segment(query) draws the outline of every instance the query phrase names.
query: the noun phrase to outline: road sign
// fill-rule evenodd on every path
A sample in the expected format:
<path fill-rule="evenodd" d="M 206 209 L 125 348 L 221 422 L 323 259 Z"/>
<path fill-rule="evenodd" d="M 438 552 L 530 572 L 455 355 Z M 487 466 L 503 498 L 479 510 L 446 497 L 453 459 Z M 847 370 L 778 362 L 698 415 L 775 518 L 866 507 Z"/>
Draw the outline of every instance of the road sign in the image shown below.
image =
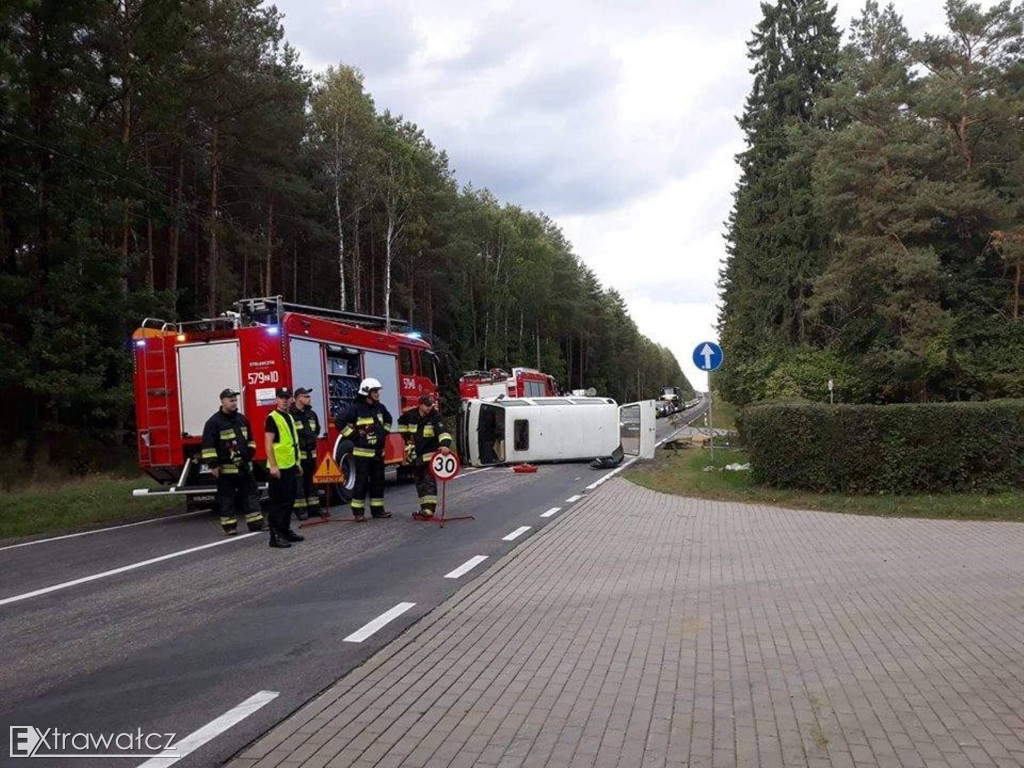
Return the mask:
<path fill-rule="evenodd" d="M 431 461 L 430 469 L 435 478 L 442 482 L 446 482 L 456 476 L 460 469 L 460 463 L 457 456 L 453 453 L 444 454 L 437 452 Z"/>
<path fill-rule="evenodd" d="M 313 481 L 316 484 L 327 484 L 344 483 L 346 479 L 339 466 L 330 455 L 326 455 L 314 474 Z"/>
<path fill-rule="evenodd" d="M 694 363 L 699 370 L 706 371 L 713 371 L 717 369 L 721 366 L 724 359 L 724 355 L 721 347 L 717 344 L 713 342 L 706 342 L 698 344 L 693 353 L 693 359 Z"/>

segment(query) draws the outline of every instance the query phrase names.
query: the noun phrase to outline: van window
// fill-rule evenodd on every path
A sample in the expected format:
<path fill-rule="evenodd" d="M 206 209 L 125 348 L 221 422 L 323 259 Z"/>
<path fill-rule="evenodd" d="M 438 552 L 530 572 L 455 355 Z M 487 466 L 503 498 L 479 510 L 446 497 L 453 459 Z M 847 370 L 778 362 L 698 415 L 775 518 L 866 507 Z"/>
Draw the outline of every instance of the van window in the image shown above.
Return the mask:
<path fill-rule="evenodd" d="M 529 421 L 525 419 L 518 419 L 514 421 L 514 446 L 516 451 L 525 451 L 529 450 Z"/>
<path fill-rule="evenodd" d="M 410 348 L 400 346 L 399 351 L 400 367 L 402 375 L 411 376 L 414 374 L 412 357 Z"/>

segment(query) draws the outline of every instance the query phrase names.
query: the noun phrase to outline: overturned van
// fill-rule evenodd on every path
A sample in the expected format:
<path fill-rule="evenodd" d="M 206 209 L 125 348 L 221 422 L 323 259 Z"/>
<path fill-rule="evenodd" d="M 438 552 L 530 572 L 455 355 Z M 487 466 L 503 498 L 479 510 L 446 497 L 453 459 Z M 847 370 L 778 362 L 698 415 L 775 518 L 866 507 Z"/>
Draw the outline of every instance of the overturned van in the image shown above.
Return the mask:
<path fill-rule="evenodd" d="M 479 467 L 508 463 L 578 461 L 609 457 L 621 452 L 628 457 L 653 458 L 655 446 L 655 410 L 653 400 L 620 405 L 610 398 L 576 397 L 500 398 L 493 400 L 467 400 L 462 402 L 457 433 L 459 451 L 464 463 Z"/>

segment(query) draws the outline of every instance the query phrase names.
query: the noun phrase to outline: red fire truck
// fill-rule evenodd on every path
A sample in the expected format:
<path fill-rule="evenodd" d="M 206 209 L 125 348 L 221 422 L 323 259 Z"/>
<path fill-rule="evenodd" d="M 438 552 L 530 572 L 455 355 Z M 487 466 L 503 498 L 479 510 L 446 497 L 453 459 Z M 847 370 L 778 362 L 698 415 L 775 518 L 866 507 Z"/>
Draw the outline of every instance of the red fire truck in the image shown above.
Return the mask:
<path fill-rule="evenodd" d="M 514 367 L 511 374 L 497 368 L 486 371 L 469 371 L 460 378 L 459 387 L 461 399 L 491 399 L 503 395 L 507 397 L 539 397 L 554 396 L 558 394 L 556 381 L 553 377 L 536 370 L 522 367 Z"/>
<path fill-rule="evenodd" d="M 287 303 L 279 296 L 241 300 L 220 317 L 192 322 L 172 323 L 147 318 L 133 334 L 134 391 L 140 467 L 167 488 L 135 491 L 136 495 L 179 493 L 185 495 L 191 508 L 209 507 L 213 500 L 214 479 L 199 458 L 204 423 L 219 406 L 219 391 L 229 387 L 241 392 L 239 408 L 247 417 L 256 435 L 256 462 L 266 461 L 261 429 L 267 415 L 276 405 L 275 391 L 277 387 L 312 388 L 312 406 L 322 420 L 317 455 L 332 454 L 346 474 L 348 491 L 355 481 L 350 441 L 341 439 L 333 422 L 355 398 L 361 378 L 372 377 L 382 381 L 382 401 L 396 420 L 424 394 L 437 395 L 437 360 L 429 345 L 412 332 L 385 332 L 383 318 Z M 385 463 L 401 464 L 404 452 L 401 435 L 392 434 L 386 446 Z M 391 327 L 406 330 L 407 324 L 393 319 Z"/>

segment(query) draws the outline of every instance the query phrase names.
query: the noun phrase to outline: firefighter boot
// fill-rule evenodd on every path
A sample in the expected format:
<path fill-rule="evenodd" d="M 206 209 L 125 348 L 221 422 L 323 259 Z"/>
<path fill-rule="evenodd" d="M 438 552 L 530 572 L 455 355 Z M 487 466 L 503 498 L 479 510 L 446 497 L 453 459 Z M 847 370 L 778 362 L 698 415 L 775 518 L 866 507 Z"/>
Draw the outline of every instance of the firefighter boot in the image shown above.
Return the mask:
<path fill-rule="evenodd" d="M 264 524 L 263 515 L 259 512 L 247 514 L 245 518 L 248 530 L 251 532 L 257 532 L 263 530 Z"/>
<path fill-rule="evenodd" d="M 237 534 L 237 518 L 231 517 L 221 516 L 220 523 L 225 534 L 225 535 L 232 536 Z"/>
<path fill-rule="evenodd" d="M 413 519 L 421 521 L 425 521 L 433 519 L 433 514 L 431 510 L 427 509 L 420 509 L 412 515 Z"/>
<path fill-rule="evenodd" d="M 271 531 L 269 545 L 272 548 L 290 548 L 291 544 L 283 538 L 275 531 Z"/>
<path fill-rule="evenodd" d="M 283 532 L 281 536 L 285 541 L 290 542 L 299 542 L 305 540 L 305 537 L 289 529 Z"/>

